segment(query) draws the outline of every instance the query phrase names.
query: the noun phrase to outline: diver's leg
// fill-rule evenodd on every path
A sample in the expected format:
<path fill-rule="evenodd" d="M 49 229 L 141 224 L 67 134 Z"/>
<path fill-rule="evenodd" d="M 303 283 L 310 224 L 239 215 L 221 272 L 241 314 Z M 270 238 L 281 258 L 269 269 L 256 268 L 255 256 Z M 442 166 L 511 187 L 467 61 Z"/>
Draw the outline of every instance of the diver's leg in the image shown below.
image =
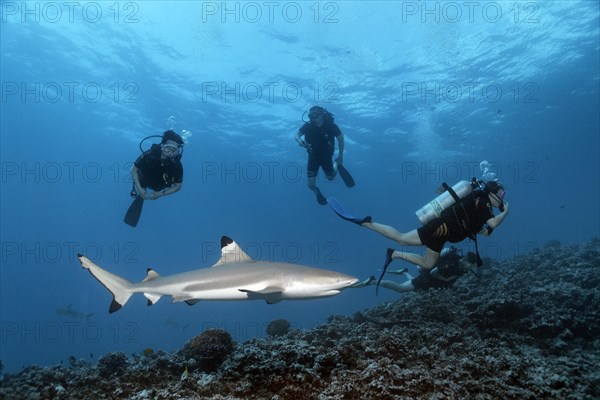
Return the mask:
<path fill-rule="evenodd" d="M 335 170 L 333 165 L 332 156 L 326 155 L 325 154 L 322 158 L 321 163 L 321 167 L 323 170 L 325 174 L 327 180 L 332 181 L 336 176 L 336 170 Z"/>
<path fill-rule="evenodd" d="M 307 168 L 308 186 L 311 191 L 318 193 L 318 189 L 316 185 L 316 178 L 318 173 L 319 167 L 318 159 L 311 153 L 308 154 Z"/>
<path fill-rule="evenodd" d="M 395 241 L 401 245 L 411 245 L 416 246 L 423 245 L 418 234 L 417 230 L 413 230 L 407 233 L 403 233 L 390 226 L 385 225 L 368 220 L 360 224 L 378 233 L 387 238 L 391 239 Z"/>
<path fill-rule="evenodd" d="M 387 271 L 387 273 L 392 274 L 396 274 L 403 275 L 407 280 L 411 280 L 415 278 L 409 273 L 407 268 L 402 268 L 404 269 L 396 270 L 391 270 Z"/>
<path fill-rule="evenodd" d="M 401 293 L 415 290 L 414 286 L 412 284 L 411 280 L 402 283 L 398 283 L 393 281 L 387 280 L 381 280 L 380 285 L 384 287 Z"/>
<path fill-rule="evenodd" d="M 439 253 L 436 252 L 428 248 L 425 249 L 425 254 L 422 256 L 418 254 L 399 251 L 395 250 L 391 255 L 391 259 L 401 259 L 429 270 L 436 264 L 439 258 Z"/>
<path fill-rule="evenodd" d="M 308 180 L 308 185 L 309 189 L 316 193 L 318 189 L 316 185 L 316 176 L 312 177 L 309 177 Z"/>

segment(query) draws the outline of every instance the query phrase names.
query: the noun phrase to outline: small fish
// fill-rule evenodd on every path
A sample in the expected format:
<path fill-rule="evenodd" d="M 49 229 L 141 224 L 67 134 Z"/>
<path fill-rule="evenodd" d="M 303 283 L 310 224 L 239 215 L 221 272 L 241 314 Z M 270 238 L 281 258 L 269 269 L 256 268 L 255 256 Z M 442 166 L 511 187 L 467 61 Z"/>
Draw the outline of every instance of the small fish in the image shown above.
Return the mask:
<path fill-rule="evenodd" d="M 71 304 L 69 304 L 67 308 L 59 309 L 56 310 L 56 314 L 75 319 L 83 319 L 85 318 L 87 322 L 88 321 L 90 317 L 94 315 L 94 313 L 87 314 L 74 310 L 73 309 Z"/>
<path fill-rule="evenodd" d="M 184 371 L 181 376 L 180 380 L 182 381 L 187 379 L 189 374 L 187 366 L 186 366 Z"/>
<path fill-rule="evenodd" d="M 146 348 L 143 350 L 143 354 L 148 357 L 153 355 L 154 353 L 153 349 L 151 348 Z"/>
<path fill-rule="evenodd" d="M 174 329 L 184 331 L 189 327 L 190 323 L 188 323 L 182 326 L 181 324 L 176 321 L 172 319 L 168 319 L 165 321 L 165 325 L 170 327 Z"/>

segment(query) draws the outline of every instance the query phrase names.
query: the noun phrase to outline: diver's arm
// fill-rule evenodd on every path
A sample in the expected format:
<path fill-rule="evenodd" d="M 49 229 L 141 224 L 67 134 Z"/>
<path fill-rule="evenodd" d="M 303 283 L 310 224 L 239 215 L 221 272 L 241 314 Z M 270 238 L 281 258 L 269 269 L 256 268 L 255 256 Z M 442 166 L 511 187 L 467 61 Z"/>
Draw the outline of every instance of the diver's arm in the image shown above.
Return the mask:
<path fill-rule="evenodd" d="M 489 228 L 494 229 L 496 228 L 503 222 L 509 211 L 509 206 L 508 202 L 504 201 L 504 211 L 503 211 L 498 215 L 492 218 L 491 218 L 487 221 L 486 222 L 489 227 Z"/>
<path fill-rule="evenodd" d="M 139 169 L 134 165 L 133 165 L 131 170 L 131 174 L 134 186 L 139 196 L 145 199 L 146 195 L 146 190 L 141 186 L 140 182 L 139 173 Z"/>
<path fill-rule="evenodd" d="M 153 192 L 155 193 L 155 199 L 175 193 L 181 189 L 182 183 L 182 182 L 178 183 L 175 183 L 171 186 L 162 191 L 157 192 Z"/>
<path fill-rule="evenodd" d="M 338 144 L 338 150 L 339 148 L 338 156 L 336 160 L 339 164 L 342 164 L 343 162 L 344 142 L 345 143 L 344 139 L 344 135 L 343 133 L 339 133 L 341 134 L 337 136 Z"/>
<path fill-rule="evenodd" d="M 455 275 L 449 277 L 445 277 L 440 273 L 438 268 L 436 267 L 432 269 L 430 274 L 432 278 L 433 278 L 440 281 L 449 282 L 453 281 L 457 279 L 457 276 Z"/>
<path fill-rule="evenodd" d="M 298 130 L 295 136 L 295 141 L 302 147 L 306 147 L 307 145 L 306 141 L 302 139 L 302 137 L 304 134 L 299 130 Z"/>

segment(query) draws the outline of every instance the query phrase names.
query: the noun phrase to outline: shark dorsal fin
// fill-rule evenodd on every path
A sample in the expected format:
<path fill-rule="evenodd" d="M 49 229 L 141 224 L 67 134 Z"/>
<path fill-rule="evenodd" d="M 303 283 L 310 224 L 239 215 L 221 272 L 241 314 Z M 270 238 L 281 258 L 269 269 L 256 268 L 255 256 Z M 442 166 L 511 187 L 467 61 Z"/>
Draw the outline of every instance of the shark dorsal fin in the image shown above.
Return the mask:
<path fill-rule="evenodd" d="M 252 261 L 252 258 L 248 256 L 234 240 L 226 236 L 222 236 L 221 241 L 221 257 L 217 263 L 213 266 L 218 266 L 227 263 L 235 263 Z"/>
<path fill-rule="evenodd" d="M 147 274 L 143 282 L 147 282 L 155 279 L 160 277 L 160 276 L 157 272 L 150 268 L 147 269 Z"/>

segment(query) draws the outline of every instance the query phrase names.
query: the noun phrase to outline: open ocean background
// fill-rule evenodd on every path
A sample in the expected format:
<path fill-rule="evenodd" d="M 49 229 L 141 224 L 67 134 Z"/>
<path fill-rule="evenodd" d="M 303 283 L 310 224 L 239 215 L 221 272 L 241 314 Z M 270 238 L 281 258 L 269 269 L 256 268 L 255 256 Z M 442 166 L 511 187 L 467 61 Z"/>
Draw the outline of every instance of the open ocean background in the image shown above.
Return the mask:
<path fill-rule="evenodd" d="M 263 302 L 202 302 L 192 307 L 164 298 L 149 309 L 142 295 L 134 296 L 122 310 L 109 316 L 110 294 L 77 263 L 76 252 L 84 253 L 99 265 L 132 281 L 143 280 L 147 266 L 164 275 L 210 266 L 217 261 L 220 236 L 233 237 L 252 256 L 264 260 L 290 261 L 345 272 L 362 278 L 378 274 L 387 248 L 395 243 L 339 219 L 328 207 L 319 206 L 306 186 L 306 153 L 293 141 L 304 111 L 316 103 L 330 110 L 346 137 L 345 164 L 358 183 L 349 190 L 340 181 L 319 183 L 325 196 L 335 196 L 357 215 L 367 215 L 405 231 L 419 227 L 414 211 L 433 198 L 440 184 L 480 176 L 479 161 L 489 160 L 505 185 L 512 213 L 492 237 L 480 239 L 481 255 L 502 260 L 524 254 L 554 239 L 566 244 L 584 242 L 600 234 L 599 53 L 599 5 L 598 1 L 452 2 L 372 1 L 303 2 L 1 2 L 1 183 L 0 356 L 6 372 L 19 371 L 24 365 L 65 363 L 69 356 L 93 361 L 108 351 L 139 352 L 146 348 L 173 350 L 207 328 L 224 328 L 239 342 L 264 334 L 268 322 L 283 317 L 300 329 L 324 323 L 329 315 L 347 314 L 399 297 L 398 293 L 370 288 L 346 291 L 333 298 L 268 305 Z M 146 204 L 137 229 L 121 222 L 130 200 L 130 165 L 139 155 L 138 142 L 144 137 L 161 133 L 170 127 L 192 131 L 183 155 L 184 183 L 181 192 Z M 69 307 L 90 317 L 68 317 L 59 311 Z M 467 240 L 459 246 L 466 251 L 474 247 Z"/>

